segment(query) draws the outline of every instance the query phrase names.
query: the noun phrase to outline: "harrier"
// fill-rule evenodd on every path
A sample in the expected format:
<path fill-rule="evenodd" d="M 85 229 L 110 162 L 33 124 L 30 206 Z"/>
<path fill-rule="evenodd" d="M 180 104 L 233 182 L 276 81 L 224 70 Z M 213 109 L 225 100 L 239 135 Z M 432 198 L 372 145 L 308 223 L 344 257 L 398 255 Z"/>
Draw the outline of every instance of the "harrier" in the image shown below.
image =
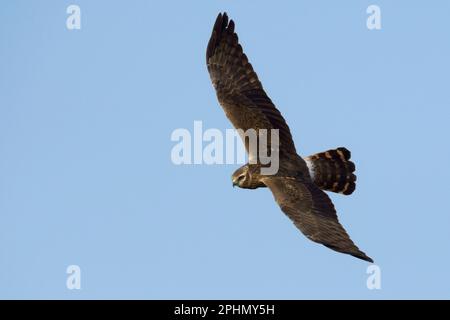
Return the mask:
<path fill-rule="evenodd" d="M 355 190 L 355 165 L 350 159 L 350 152 L 344 147 L 315 154 L 305 158 L 298 156 L 289 128 L 284 119 L 264 90 L 258 77 L 239 43 L 234 23 L 225 13 L 218 15 L 207 47 L 206 58 L 207 67 L 220 104 L 235 128 L 244 130 L 279 129 L 279 171 L 272 175 L 262 175 L 261 170 L 262 164 L 258 161 L 253 164 L 248 163 L 234 172 L 232 176 L 233 186 L 250 189 L 268 187 L 283 212 L 287 215 L 306 237 L 331 249 L 343 253 L 371 262 L 374 261 L 355 245 L 338 220 L 333 203 L 323 190 L 349 195 Z M 250 158 L 256 157 L 249 148 L 248 142 L 244 137 L 244 143 Z"/>

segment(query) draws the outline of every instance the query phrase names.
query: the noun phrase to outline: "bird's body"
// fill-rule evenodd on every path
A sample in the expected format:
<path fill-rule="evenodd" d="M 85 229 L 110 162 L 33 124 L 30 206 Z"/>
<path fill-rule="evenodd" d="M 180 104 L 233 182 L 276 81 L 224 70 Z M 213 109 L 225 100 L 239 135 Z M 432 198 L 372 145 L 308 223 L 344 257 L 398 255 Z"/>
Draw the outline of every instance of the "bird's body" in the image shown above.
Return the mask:
<path fill-rule="evenodd" d="M 277 130 L 279 139 L 278 149 L 279 155 L 279 167 L 276 173 L 269 175 L 261 174 L 261 168 L 265 166 L 259 160 L 259 154 L 250 148 L 248 139 L 243 139 L 250 159 L 256 159 L 255 163 L 247 164 L 235 171 L 232 177 L 234 185 L 249 189 L 268 187 L 282 210 L 307 237 L 332 249 L 344 253 L 372 262 L 370 258 L 357 248 L 339 222 L 332 202 L 323 190 L 327 190 L 344 194 L 350 194 L 354 191 L 356 178 L 354 174 L 355 166 L 350 160 L 350 153 L 345 147 L 327 151 L 303 158 L 297 152 L 289 128 L 281 114 L 263 89 L 262 85 L 242 49 L 234 30 L 235 24 L 224 13 L 217 17 L 207 49 L 206 60 L 209 73 L 219 101 L 229 119 L 236 129 L 249 130 Z M 272 150 L 276 144 L 268 139 L 267 150 Z"/>

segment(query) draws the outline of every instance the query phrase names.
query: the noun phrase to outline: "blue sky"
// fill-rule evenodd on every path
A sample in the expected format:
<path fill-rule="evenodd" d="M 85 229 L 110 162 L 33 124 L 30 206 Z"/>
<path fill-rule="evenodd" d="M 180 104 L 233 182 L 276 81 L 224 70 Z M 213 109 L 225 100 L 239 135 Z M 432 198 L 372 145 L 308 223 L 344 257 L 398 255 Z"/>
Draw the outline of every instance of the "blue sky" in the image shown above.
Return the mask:
<path fill-rule="evenodd" d="M 153 299 L 242 298 L 266 299 L 339 298 L 345 299 L 450 298 L 450 206 L 448 201 L 449 162 L 450 50 L 449 1 L 438 1 L 431 7 L 426 2 L 392 1 L 287 1 L 281 4 L 270 1 L 51 1 L 6 1 L 1 4 L 0 17 L 0 298 L 55 298 L 66 299 L 121 298 Z M 214 20 L 219 11 L 227 11 L 234 20 L 242 44 L 269 95 L 288 121 L 299 152 L 304 156 L 338 146 L 350 148 L 359 179 L 356 192 L 350 196 L 331 195 L 341 221 L 358 246 L 371 256 L 381 268 L 381 290 L 367 290 L 367 263 L 308 241 L 280 211 L 269 191 L 232 189 L 230 175 L 239 165 L 207 165 L 175 166 L 171 161 L 171 133 L 178 128 L 193 129 L 194 120 L 202 120 L 204 128 L 232 128 L 218 104 L 205 67 L 205 50 Z M 71 4 L 79 4 L 82 14 L 82 30 L 66 30 L 66 7 Z M 382 30 L 368 30 L 366 8 L 372 4 L 381 6 Z M 81 290 L 66 289 L 66 267 L 77 264 L 81 269 Z"/>

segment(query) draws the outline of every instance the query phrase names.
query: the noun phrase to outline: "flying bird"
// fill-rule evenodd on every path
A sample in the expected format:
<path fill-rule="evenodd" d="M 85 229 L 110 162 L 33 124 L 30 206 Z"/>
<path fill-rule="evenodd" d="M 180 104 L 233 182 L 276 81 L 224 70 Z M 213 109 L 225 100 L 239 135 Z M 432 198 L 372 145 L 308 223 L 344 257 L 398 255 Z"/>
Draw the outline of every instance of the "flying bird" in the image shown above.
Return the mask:
<path fill-rule="evenodd" d="M 343 147 L 319 153 L 303 158 L 297 153 L 290 130 L 284 118 L 266 93 L 258 77 L 239 43 L 234 21 L 228 19 L 226 12 L 217 16 L 207 48 L 206 55 L 207 68 L 219 102 L 228 118 L 236 129 L 248 130 L 279 129 L 279 169 L 274 175 L 265 175 L 261 173 L 262 163 L 258 161 L 244 165 L 233 173 L 232 178 L 233 186 L 250 189 L 268 187 L 281 209 L 307 238 L 338 252 L 344 253 L 373 263 L 373 260 L 355 245 L 339 221 L 333 203 L 323 190 L 349 195 L 355 190 L 355 165 L 350 159 L 350 151 Z M 249 158 L 258 158 L 258 154 L 252 154 L 248 139 L 243 139 Z M 268 150 L 272 149 L 269 140 Z"/>

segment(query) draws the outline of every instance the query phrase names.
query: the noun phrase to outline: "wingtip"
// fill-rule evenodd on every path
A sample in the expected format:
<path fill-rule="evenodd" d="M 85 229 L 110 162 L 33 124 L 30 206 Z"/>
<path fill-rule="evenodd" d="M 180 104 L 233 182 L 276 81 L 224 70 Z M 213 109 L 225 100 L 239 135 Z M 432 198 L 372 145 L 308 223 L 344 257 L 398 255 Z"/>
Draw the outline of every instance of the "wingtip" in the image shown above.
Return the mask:
<path fill-rule="evenodd" d="M 331 249 L 341 253 L 348 254 L 356 258 L 372 263 L 374 263 L 373 259 L 368 256 L 363 252 L 361 251 L 356 247 L 355 247 L 350 250 L 343 250 L 336 246 L 331 244 L 322 244 L 325 246 Z"/>
<path fill-rule="evenodd" d="M 219 13 L 217 17 L 213 28 L 213 32 L 218 30 L 221 29 L 221 28 L 223 24 L 223 14 L 221 13 Z"/>
<path fill-rule="evenodd" d="M 231 35 L 232 34 L 234 33 L 235 25 L 234 21 L 231 19 L 228 24 L 228 31 Z"/>
<path fill-rule="evenodd" d="M 227 28 L 232 29 L 233 29 L 234 32 L 234 21 L 231 19 L 229 19 L 227 12 L 220 12 L 217 17 L 216 20 L 215 24 L 213 29 L 217 32 L 221 32 L 227 29 Z"/>
<path fill-rule="evenodd" d="M 226 11 L 222 12 L 224 13 L 221 13 L 224 19 L 224 20 L 228 21 L 228 15 Z"/>
<path fill-rule="evenodd" d="M 233 34 L 235 26 L 234 21 L 229 19 L 227 12 L 220 12 L 217 17 L 213 27 L 212 33 L 210 39 L 208 43 L 206 57 L 207 63 L 209 58 L 214 54 L 214 50 L 217 45 L 220 41 L 221 37 L 225 34 Z"/>
<path fill-rule="evenodd" d="M 366 253 L 361 252 L 357 254 L 353 254 L 351 255 L 362 260 L 372 263 L 374 263 L 374 260 L 365 254 Z"/>

